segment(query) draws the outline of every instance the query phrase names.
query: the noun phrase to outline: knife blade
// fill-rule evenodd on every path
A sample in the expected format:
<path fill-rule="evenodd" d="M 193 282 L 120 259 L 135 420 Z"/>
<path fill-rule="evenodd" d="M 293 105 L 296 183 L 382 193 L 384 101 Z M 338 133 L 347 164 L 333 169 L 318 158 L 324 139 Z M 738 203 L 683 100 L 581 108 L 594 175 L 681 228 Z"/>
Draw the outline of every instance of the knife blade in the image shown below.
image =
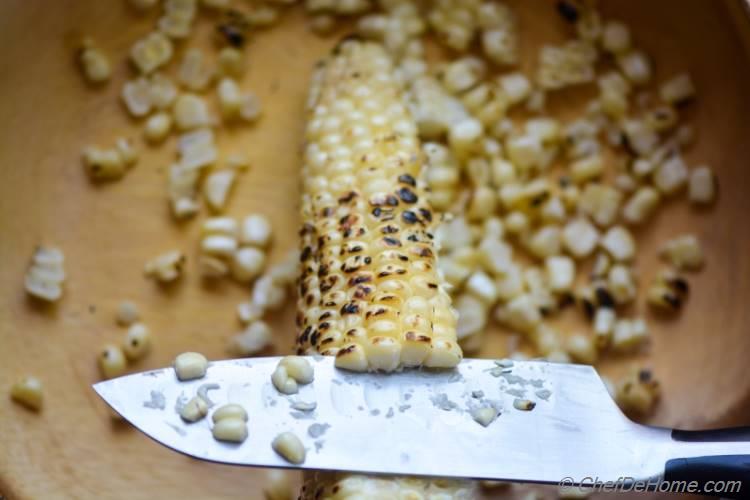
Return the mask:
<path fill-rule="evenodd" d="M 153 440 L 176 451 L 203 460 L 237 465 L 332 470 L 382 474 L 454 477 L 557 484 L 565 477 L 579 483 L 581 478 L 594 477 L 603 482 L 660 478 L 664 475 L 666 462 L 672 459 L 749 453 L 750 445 L 746 442 L 674 439 L 671 430 L 637 425 L 620 412 L 593 367 L 533 361 L 464 359 L 456 369 L 445 371 L 405 370 L 399 373 L 354 373 L 335 369 L 333 357 L 310 356 L 316 379 L 293 396 L 281 395 L 269 380 L 281 357 L 251 358 L 211 362 L 204 379 L 179 382 L 172 367 L 129 375 L 95 384 L 93 389 L 118 413 Z M 241 445 L 219 442 L 212 437 L 210 417 L 188 424 L 179 417 L 179 407 L 201 390 L 212 402 L 211 412 L 225 403 L 240 403 L 249 412 L 248 437 Z M 307 449 L 306 462 L 296 467 L 273 452 L 270 442 L 283 431 L 295 432 Z M 474 420 L 477 409 L 494 407 L 499 415 L 486 427 Z M 518 409 L 533 406 L 531 412 Z"/>

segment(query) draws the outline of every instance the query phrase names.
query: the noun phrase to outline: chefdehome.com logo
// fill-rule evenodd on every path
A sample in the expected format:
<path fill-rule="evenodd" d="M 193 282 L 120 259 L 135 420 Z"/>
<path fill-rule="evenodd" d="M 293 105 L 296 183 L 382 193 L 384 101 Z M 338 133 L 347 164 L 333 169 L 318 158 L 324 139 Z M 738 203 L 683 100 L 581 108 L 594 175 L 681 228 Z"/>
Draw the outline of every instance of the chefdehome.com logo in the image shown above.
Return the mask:
<path fill-rule="evenodd" d="M 716 481 L 708 481 L 702 484 L 697 481 L 678 480 L 670 481 L 657 478 L 646 480 L 636 480 L 631 477 L 620 477 L 613 481 L 603 481 L 596 477 L 587 476 L 576 480 L 571 477 L 565 477 L 558 482 L 558 487 L 571 491 L 619 493 L 652 491 L 666 493 L 712 494 L 735 493 L 740 493 L 742 486 L 742 482 L 738 480 Z"/>

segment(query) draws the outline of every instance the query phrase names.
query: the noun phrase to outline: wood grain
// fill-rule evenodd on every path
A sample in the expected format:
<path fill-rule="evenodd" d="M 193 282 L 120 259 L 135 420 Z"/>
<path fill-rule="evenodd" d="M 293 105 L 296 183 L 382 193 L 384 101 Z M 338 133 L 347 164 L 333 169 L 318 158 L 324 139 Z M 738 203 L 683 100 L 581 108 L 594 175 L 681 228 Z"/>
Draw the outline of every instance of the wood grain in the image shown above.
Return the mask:
<path fill-rule="evenodd" d="M 98 498 L 259 498 L 263 471 L 202 463 L 168 451 L 114 418 L 89 387 L 99 379 L 94 358 L 104 342 L 117 342 L 124 332 L 113 324 L 116 304 L 125 297 L 137 301 L 156 338 L 153 354 L 133 370 L 165 366 L 177 353 L 194 348 L 213 358 L 225 357 L 224 341 L 238 330 L 233 306 L 248 296 L 248 289 L 228 282 L 210 288 L 202 285 L 193 264 L 182 282 L 165 290 L 142 277 L 143 262 L 162 251 L 181 247 L 195 263 L 198 221 L 178 226 L 169 220 L 164 194 L 166 168 L 173 159 L 173 145 L 155 149 L 145 147 L 139 165 L 120 182 L 95 188 L 85 179 L 78 158 L 83 144 L 111 144 L 118 135 L 139 136 L 139 125 L 126 117 L 117 101 L 119 86 L 130 70 L 122 62 L 132 40 L 148 32 L 155 19 L 135 15 L 120 1 L 0 2 L 0 277 L 0 394 L 22 374 L 37 374 L 45 383 L 45 409 L 37 416 L 0 397 L 0 492 L 13 499 Z M 654 251 L 661 239 L 689 230 L 698 234 L 706 245 L 707 269 L 689 278 L 693 289 L 685 312 L 671 322 L 651 317 L 655 338 L 648 358 L 666 393 L 653 422 L 664 425 L 699 427 L 749 420 L 750 383 L 745 367 L 750 351 L 748 299 L 750 291 L 750 226 L 745 219 L 750 211 L 747 135 L 750 130 L 750 78 L 746 45 L 747 21 L 733 4 L 709 0 L 662 0 L 658 2 L 611 0 L 603 3 L 604 12 L 632 24 L 637 42 L 654 55 L 658 79 L 686 68 L 693 75 L 701 97 L 688 115 L 699 131 L 699 141 L 686 157 L 691 165 L 708 162 L 719 172 L 722 199 L 712 211 L 696 213 L 682 201 L 671 203 L 641 235 L 638 266 L 647 281 L 659 266 Z M 301 143 L 302 107 L 311 66 L 335 41 L 309 35 L 298 12 L 287 14 L 278 28 L 257 34 L 249 49 L 250 70 L 244 86 L 258 92 L 266 111 L 259 126 L 233 129 L 219 138 L 223 152 L 246 150 L 254 164 L 238 184 L 228 211 L 235 216 L 258 210 L 270 216 L 277 230 L 274 259 L 296 243 L 299 150 Z M 26 298 L 21 283 L 33 247 L 46 241 L 60 246 L 66 253 L 69 278 L 64 299 L 55 307 L 42 307 Z M 561 40 L 567 32 L 548 0 L 514 1 L 521 15 L 525 59 L 532 59 L 539 43 Z M 73 46 L 82 34 L 93 36 L 117 62 L 115 80 L 103 88 L 89 89 L 73 66 Z M 278 353 L 292 347 L 292 317 L 289 309 L 273 318 Z M 588 93 L 584 90 L 553 95 L 549 107 L 564 114 Z M 489 330 L 484 355 L 505 355 L 508 337 Z M 636 360 L 622 357 L 602 367 L 605 373 L 623 372 Z M 209 22 L 201 27 L 202 39 L 207 43 Z"/>

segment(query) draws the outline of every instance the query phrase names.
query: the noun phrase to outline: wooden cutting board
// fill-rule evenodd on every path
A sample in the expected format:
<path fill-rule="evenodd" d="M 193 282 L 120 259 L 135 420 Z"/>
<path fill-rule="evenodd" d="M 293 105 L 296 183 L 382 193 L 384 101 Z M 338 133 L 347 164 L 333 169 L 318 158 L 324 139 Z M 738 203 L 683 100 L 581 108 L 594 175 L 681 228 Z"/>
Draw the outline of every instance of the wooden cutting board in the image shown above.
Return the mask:
<path fill-rule="evenodd" d="M 137 16 L 121 1 L 38 1 L 6 0 L 0 4 L 0 302 L 0 494 L 16 499 L 96 498 L 259 498 L 264 471 L 206 464 L 165 450 L 114 417 L 89 386 L 99 379 L 95 359 L 102 344 L 119 341 L 125 332 L 114 324 L 115 306 L 126 297 L 137 302 L 154 336 L 154 353 L 132 370 L 165 366 L 181 351 L 197 349 L 211 358 L 225 357 L 225 340 L 240 329 L 233 307 L 248 296 L 248 289 L 226 281 L 210 287 L 200 282 L 195 265 L 199 221 L 178 225 L 170 220 L 165 199 L 165 170 L 173 159 L 174 139 L 160 149 L 143 146 L 139 163 L 121 182 L 93 187 L 84 175 L 78 158 L 84 144 L 112 145 L 117 136 L 140 137 L 140 125 L 126 116 L 117 97 L 122 82 L 131 72 L 123 61 L 132 41 L 150 31 L 155 16 Z M 706 161 L 719 172 L 722 199 L 714 209 L 699 213 L 683 202 L 670 203 L 641 235 L 638 267 L 646 280 L 658 269 L 655 249 L 662 239 L 688 230 L 697 233 L 704 243 L 708 262 L 705 271 L 690 277 L 691 295 L 685 311 L 673 320 L 650 318 L 655 338 L 648 359 L 666 394 L 652 422 L 689 428 L 749 420 L 750 377 L 746 369 L 750 346 L 748 300 L 750 293 L 750 203 L 747 159 L 750 105 L 746 23 L 738 3 L 703 0 L 609 1 L 604 5 L 605 13 L 625 20 L 633 27 L 637 43 L 654 55 L 658 79 L 689 69 L 699 90 L 699 103 L 687 114 L 698 130 L 699 140 L 686 157 L 691 165 Z M 227 211 L 234 216 L 258 211 L 271 217 L 276 230 L 273 260 L 296 244 L 299 156 L 303 125 L 302 107 L 311 66 L 336 40 L 311 36 L 299 11 L 287 13 L 278 27 L 258 34 L 249 46 L 249 74 L 242 86 L 257 92 L 264 106 L 264 116 L 257 126 L 235 128 L 218 136 L 222 152 L 246 151 L 253 167 L 241 177 Z M 64 300 L 54 307 L 41 307 L 24 295 L 23 278 L 33 248 L 40 243 L 56 244 L 65 251 L 68 276 Z M 525 60 L 530 60 L 541 42 L 561 41 L 567 31 L 548 0 L 513 1 L 521 16 Z M 75 45 L 83 35 L 92 36 L 116 61 L 114 80 L 101 89 L 86 86 L 73 63 Z M 188 253 L 187 277 L 165 289 L 142 277 L 145 260 L 175 247 Z M 4 396 L 15 379 L 25 374 L 36 374 L 45 384 L 45 409 L 33 415 Z M 278 353 L 291 350 L 294 323 L 289 309 L 273 317 Z M 564 91 L 550 98 L 550 109 L 562 112 L 581 102 L 587 91 Z M 483 356 L 507 354 L 507 336 L 489 330 Z M 620 374 L 638 360 L 631 357 L 613 360 L 602 371 Z M 211 26 L 205 22 L 201 29 L 204 41 Z"/>

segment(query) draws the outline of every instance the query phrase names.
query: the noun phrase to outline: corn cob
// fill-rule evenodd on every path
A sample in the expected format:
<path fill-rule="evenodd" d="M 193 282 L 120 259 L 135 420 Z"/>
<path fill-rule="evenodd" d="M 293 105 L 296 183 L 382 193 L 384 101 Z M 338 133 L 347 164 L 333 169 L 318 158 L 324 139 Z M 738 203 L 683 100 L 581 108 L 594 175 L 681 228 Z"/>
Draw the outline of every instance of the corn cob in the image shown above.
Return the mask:
<path fill-rule="evenodd" d="M 417 366 L 443 368 L 456 366 L 463 356 L 456 340 L 456 314 L 438 275 L 433 237 L 434 223 L 422 180 L 417 180 L 424 164 L 416 127 L 406 107 L 390 61 L 381 46 L 348 39 L 335 48 L 333 56 L 317 69 L 310 98 L 303 177 L 301 248 L 302 273 L 299 286 L 297 351 L 302 354 L 336 355 L 336 366 L 357 371 L 377 370 L 388 371 Z"/>
<path fill-rule="evenodd" d="M 437 272 L 433 217 L 427 202 L 424 184 L 419 178 L 423 163 L 416 125 L 406 108 L 388 56 L 379 45 L 346 39 L 334 51 L 332 56 L 316 70 L 311 88 L 303 178 L 301 246 L 302 273 L 299 282 L 297 352 L 303 354 L 336 355 L 336 366 L 357 371 L 376 370 L 391 371 L 406 367 L 454 367 L 463 357 L 456 338 L 456 314 Z M 381 478 L 335 473 L 320 473 L 308 476 L 300 498 L 331 499 L 437 499 L 474 498 L 475 483 L 435 479 Z"/>

